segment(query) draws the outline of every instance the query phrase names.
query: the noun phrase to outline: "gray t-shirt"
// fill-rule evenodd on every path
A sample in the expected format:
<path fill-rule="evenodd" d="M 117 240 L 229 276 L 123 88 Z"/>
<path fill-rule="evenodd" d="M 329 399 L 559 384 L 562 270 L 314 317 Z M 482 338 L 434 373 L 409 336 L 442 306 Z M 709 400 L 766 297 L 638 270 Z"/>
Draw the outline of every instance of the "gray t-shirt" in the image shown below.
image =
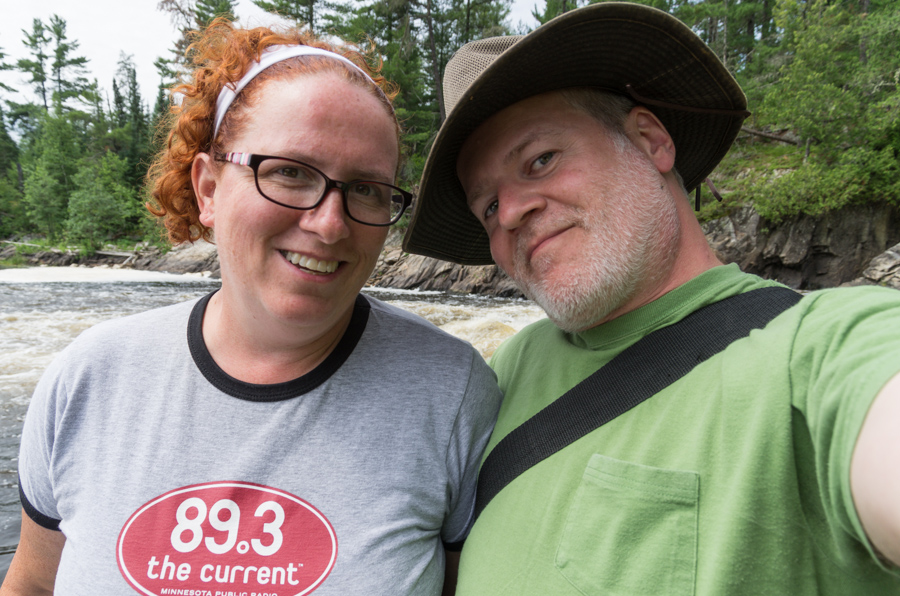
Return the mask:
<path fill-rule="evenodd" d="M 439 594 L 444 564 L 442 544 L 462 541 L 470 528 L 478 466 L 501 400 L 494 375 L 474 349 L 415 316 L 368 297 L 358 297 L 350 327 L 333 353 L 314 372 L 278 385 L 251 385 L 228 376 L 212 361 L 199 331 L 207 298 L 101 324 L 85 332 L 55 359 L 38 385 L 25 422 L 19 463 L 20 489 L 25 510 L 40 525 L 59 528 L 67 536 L 56 582 L 57 594 L 85 595 L 134 593 L 192 595 L 315 594 Z"/>

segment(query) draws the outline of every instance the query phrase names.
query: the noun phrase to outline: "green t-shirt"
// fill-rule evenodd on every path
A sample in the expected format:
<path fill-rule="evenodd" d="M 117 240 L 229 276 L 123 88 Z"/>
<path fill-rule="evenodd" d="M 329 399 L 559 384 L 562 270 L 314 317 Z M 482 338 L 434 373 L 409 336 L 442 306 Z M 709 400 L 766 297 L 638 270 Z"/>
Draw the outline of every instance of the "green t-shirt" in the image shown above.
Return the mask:
<path fill-rule="evenodd" d="M 854 443 L 869 406 L 883 385 L 900 370 L 900 292 L 868 287 L 815 292 L 750 336 L 735 343 L 653 397 L 526 471 L 498 494 L 478 519 L 463 549 L 457 595 L 619 595 L 900 594 L 900 579 L 877 562 L 863 533 L 850 496 L 849 469 Z M 488 451 L 508 433 L 647 333 L 675 322 L 700 307 L 735 294 L 776 283 L 741 273 L 737 266 L 719 266 L 639 309 L 580 334 L 565 334 L 547 320 L 536 322 L 505 343 L 491 359 L 506 397 Z"/>

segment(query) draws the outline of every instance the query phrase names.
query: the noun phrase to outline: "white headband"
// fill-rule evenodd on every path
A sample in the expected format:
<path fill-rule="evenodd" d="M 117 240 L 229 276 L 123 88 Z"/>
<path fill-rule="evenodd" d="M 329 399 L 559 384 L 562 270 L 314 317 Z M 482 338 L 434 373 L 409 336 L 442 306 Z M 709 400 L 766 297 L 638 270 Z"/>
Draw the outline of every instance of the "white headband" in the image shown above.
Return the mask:
<path fill-rule="evenodd" d="M 346 57 L 330 51 L 306 45 L 274 45 L 265 49 L 262 53 L 259 61 L 254 63 L 236 85 L 226 84 L 221 90 L 216 103 L 216 114 L 213 140 L 217 135 L 220 125 L 228 109 L 238 94 L 254 77 L 267 68 L 279 62 L 293 57 L 304 56 L 323 56 L 339 60 L 349 65 L 361 73 L 375 85 L 381 91 L 368 74 Z"/>

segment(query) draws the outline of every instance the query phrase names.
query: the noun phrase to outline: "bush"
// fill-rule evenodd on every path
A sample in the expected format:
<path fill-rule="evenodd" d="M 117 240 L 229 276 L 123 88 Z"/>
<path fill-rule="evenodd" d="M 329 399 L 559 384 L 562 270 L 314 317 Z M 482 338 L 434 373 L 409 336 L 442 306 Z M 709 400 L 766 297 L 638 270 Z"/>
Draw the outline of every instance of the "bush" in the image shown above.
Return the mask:
<path fill-rule="evenodd" d="M 75 175 L 76 191 L 69 197 L 68 216 L 66 226 L 69 240 L 78 243 L 87 251 L 95 250 L 107 241 L 129 232 L 131 227 L 130 223 L 136 215 L 136 204 L 135 193 L 124 182 L 127 163 L 112 152 L 107 152 L 97 163 L 85 163 Z"/>
<path fill-rule="evenodd" d="M 862 147 L 849 148 L 833 162 L 812 158 L 805 164 L 781 176 L 747 179 L 740 182 L 742 196 L 753 203 L 760 215 L 775 222 L 781 221 L 788 217 L 801 213 L 815 216 L 853 204 L 880 202 L 900 205 L 900 164 L 891 146 L 878 150 Z"/>

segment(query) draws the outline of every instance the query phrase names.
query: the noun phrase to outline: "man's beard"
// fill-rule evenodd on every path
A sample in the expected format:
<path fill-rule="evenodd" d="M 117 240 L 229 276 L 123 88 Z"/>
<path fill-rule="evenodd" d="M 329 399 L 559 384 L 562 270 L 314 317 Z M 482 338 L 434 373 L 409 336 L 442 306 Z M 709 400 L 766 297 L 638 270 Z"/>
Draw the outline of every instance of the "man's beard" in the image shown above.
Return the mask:
<path fill-rule="evenodd" d="M 551 256 L 538 255 L 530 264 L 525 257 L 528 237 L 521 237 L 516 248 L 516 260 L 511 276 L 527 296 L 543 308 L 551 320 L 564 331 L 575 332 L 590 328 L 624 305 L 641 291 L 654 288 L 670 270 L 675 259 L 680 232 L 674 198 L 662 184 L 659 174 L 653 164 L 628 141 L 616 144 L 621 166 L 616 174 L 616 181 L 607 187 L 610 196 L 594 197 L 593 201 L 602 201 L 603 205 L 591 205 L 589 209 L 577 208 L 535 223 L 543 229 L 561 228 L 565 224 L 574 224 L 583 228 L 588 236 L 580 262 L 553 264 Z"/>

